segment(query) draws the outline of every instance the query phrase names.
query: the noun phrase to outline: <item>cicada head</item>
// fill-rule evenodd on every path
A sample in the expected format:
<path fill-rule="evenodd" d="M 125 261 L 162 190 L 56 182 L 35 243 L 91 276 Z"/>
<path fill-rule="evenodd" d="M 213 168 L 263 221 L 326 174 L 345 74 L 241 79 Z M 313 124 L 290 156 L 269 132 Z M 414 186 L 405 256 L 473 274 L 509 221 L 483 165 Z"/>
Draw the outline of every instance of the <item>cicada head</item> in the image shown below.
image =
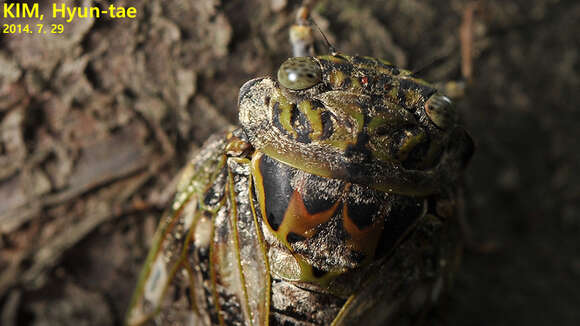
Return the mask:
<path fill-rule="evenodd" d="M 324 56 L 291 58 L 282 64 L 275 79 L 271 78 L 253 79 L 242 86 L 239 97 L 240 122 L 253 147 L 277 160 L 296 168 L 319 176 L 339 179 L 391 193 L 420 196 L 438 193 L 445 185 L 453 183 L 472 151 L 472 140 L 456 123 L 457 119 L 451 101 L 426 82 L 412 76 L 410 72 L 396 68 L 386 61 L 365 57 L 352 57 L 338 54 Z"/>

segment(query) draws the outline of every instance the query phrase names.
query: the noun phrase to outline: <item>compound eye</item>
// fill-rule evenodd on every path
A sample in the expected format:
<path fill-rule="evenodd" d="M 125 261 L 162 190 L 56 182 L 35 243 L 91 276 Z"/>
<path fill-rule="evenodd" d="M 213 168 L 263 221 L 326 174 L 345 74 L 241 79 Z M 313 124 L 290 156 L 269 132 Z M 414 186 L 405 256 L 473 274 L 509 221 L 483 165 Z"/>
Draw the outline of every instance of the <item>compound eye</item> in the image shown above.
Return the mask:
<path fill-rule="evenodd" d="M 425 103 L 425 111 L 427 115 L 434 124 L 438 127 L 443 129 L 447 128 L 455 123 L 456 115 L 454 106 L 451 100 L 447 97 L 441 94 L 436 93 Z"/>
<path fill-rule="evenodd" d="M 319 64 L 310 57 L 294 57 L 286 60 L 280 67 L 278 71 L 277 76 L 279 83 L 286 88 L 293 90 L 303 90 L 312 87 L 322 81 L 322 72 Z"/>

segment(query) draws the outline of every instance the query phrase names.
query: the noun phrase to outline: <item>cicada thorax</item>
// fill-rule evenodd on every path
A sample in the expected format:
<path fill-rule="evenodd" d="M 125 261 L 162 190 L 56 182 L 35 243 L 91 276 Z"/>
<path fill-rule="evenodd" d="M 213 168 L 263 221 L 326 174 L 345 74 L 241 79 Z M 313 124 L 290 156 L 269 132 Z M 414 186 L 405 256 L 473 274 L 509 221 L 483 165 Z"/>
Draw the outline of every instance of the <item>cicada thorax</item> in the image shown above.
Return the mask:
<path fill-rule="evenodd" d="M 324 286 L 338 276 L 364 266 L 388 253 L 418 219 L 425 214 L 426 204 L 424 199 L 391 194 L 362 185 L 350 183 L 344 180 L 322 177 L 291 167 L 258 151 L 252 157 L 252 173 L 254 181 L 254 189 L 261 216 L 266 226 L 264 230 L 267 240 L 270 233 L 270 255 L 275 257 L 276 264 L 271 264 L 271 271 L 283 279 L 312 283 Z"/>

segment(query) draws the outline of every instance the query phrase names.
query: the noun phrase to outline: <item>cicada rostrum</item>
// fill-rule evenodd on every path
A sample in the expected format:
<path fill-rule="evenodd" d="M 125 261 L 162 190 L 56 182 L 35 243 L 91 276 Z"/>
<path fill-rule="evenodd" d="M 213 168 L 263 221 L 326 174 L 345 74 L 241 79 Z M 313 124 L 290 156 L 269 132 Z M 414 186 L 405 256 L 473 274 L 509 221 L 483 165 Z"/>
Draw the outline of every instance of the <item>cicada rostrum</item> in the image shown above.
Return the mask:
<path fill-rule="evenodd" d="M 276 77 L 253 78 L 241 87 L 238 100 L 240 127 L 211 137 L 183 174 L 171 211 L 162 219 L 130 308 L 128 319 L 130 325 L 153 323 L 168 325 L 350 325 L 356 323 L 371 325 L 395 324 L 412 318 L 434 302 L 449 281 L 458 256 L 459 246 L 456 212 L 458 182 L 473 151 L 472 139 L 458 123 L 452 102 L 432 85 L 384 60 L 332 52 L 328 55 L 293 57 L 281 64 Z"/>

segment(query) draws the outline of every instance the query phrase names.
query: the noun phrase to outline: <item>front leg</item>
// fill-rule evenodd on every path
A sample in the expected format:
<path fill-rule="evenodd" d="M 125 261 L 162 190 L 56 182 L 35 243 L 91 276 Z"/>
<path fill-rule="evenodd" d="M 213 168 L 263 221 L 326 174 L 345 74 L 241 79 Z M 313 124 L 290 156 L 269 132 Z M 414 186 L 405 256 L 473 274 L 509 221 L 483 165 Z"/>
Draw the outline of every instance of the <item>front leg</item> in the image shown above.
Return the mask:
<path fill-rule="evenodd" d="M 298 57 L 315 56 L 314 45 L 314 38 L 310 20 L 310 13 L 312 8 L 316 2 L 316 0 L 304 0 L 296 15 L 296 21 L 289 30 L 290 41 L 293 51 L 293 56 Z"/>
<path fill-rule="evenodd" d="M 440 83 L 439 87 L 443 92 L 445 94 L 454 100 L 464 98 L 467 86 L 472 82 L 473 74 L 474 41 L 476 19 L 476 15 L 481 9 L 480 2 L 476 1 L 468 4 L 463 11 L 462 22 L 459 29 L 461 56 L 461 79 L 459 80 Z"/>

